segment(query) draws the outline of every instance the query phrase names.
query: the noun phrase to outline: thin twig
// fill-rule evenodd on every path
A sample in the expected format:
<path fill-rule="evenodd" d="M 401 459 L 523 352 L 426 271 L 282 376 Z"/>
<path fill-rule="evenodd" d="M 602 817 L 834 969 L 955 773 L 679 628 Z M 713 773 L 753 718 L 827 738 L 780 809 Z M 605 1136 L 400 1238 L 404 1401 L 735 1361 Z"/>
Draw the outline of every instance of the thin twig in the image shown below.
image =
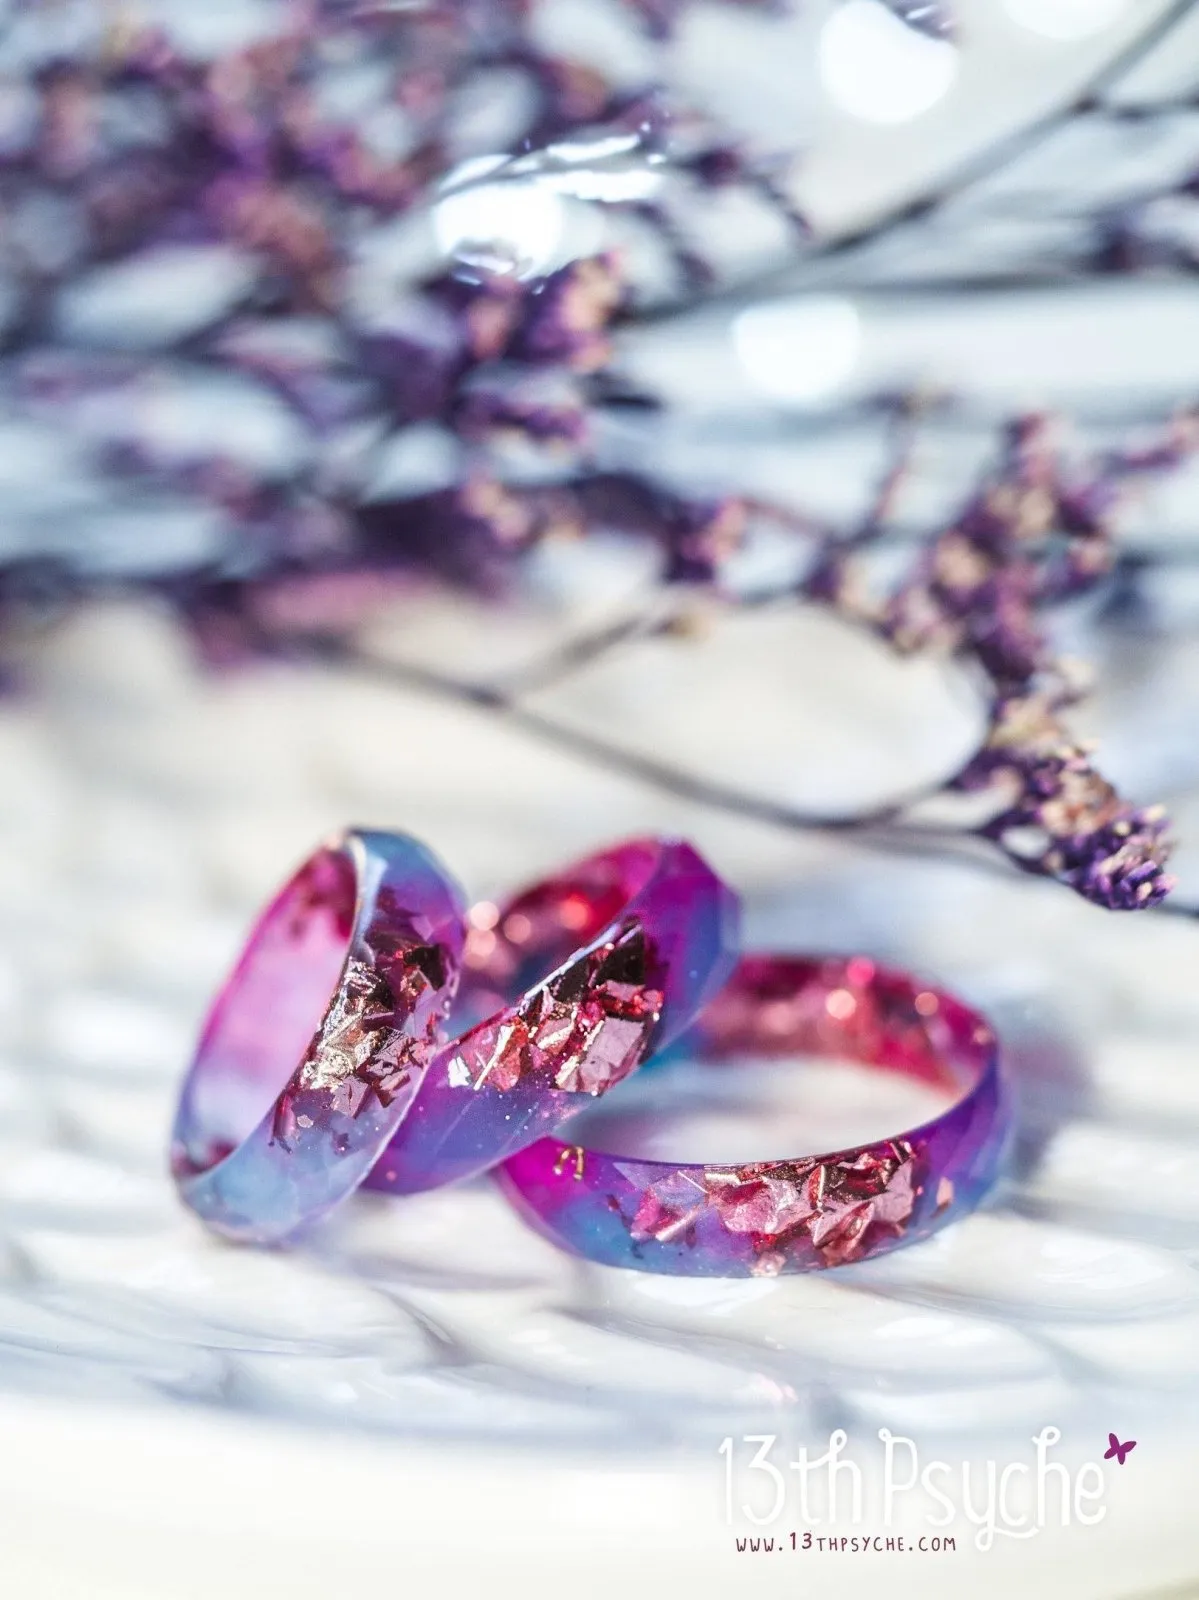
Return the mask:
<path fill-rule="evenodd" d="M 557 748 L 567 750 L 609 770 L 642 781 L 676 797 L 741 816 L 793 830 L 841 832 L 894 824 L 916 805 L 942 792 L 942 781 L 919 788 L 882 805 L 848 813 L 827 813 L 810 811 L 682 771 L 665 762 L 628 749 L 519 703 L 504 687 L 460 679 L 424 666 L 378 655 L 352 644 L 333 642 L 320 646 L 320 658 L 343 668 L 488 711 Z"/>
<path fill-rule="evenodd" d="M 910 222 L 922 220 L 973 185 L 995 175 L 1079 114 L 1088 110 L 1096 100 L 1136 66 L 1194 9 L 1199 0 L 1176 0 L 1154 22 L 1099 69 L 1081 91 L 1062 104 L 957 163 L 937 186 L 864 224 L 816 245 L 781 267 L 773 267 L 688 302 L 688 308 L 742 303 L 746 297 L 792 287 L 795 269 L 842 258 L 879 241 Z M 624 319 L 628 326 L 649 326 L 678 315 L 680 307 L 676 302 L 631 310 Z"/>
<path fill-rule="evenodd" d="M 506 677 L 503 683 L 503 692 L 506 700 L 512 701 L 523 695 L 555 685 L 579 669 L 606 654 L 620 644 L 667 630 L 678 617 L 678 607 L 671 613 L 661 607 L 640 610 L 575 636 Z"/>
<path fill-rule="evenodd" d="M 869 505 L 849 540 L 841 545 L 841 549 L 874 543 L 884 534 L 892 516 L 897 498 L 910 473 L 921 424 L 928 408 L 927 399 L 917 393 L 904 396 L 894 407 L 890 416 L 888 458 Z"/>
<path fill-rule="evenodd" d="M 687 801 L 790 831 L 852 836 L 854 844 L 868 850 L 941 861 L 957 861 L 1009 882 L 1049 877 L 1040 866 L 1007 850 L 981 826 L 965 827 L 915 821 L 909 813 L 922 802 L 945 795 L 944 781 L 928 785 L 884 804 L 851 813 L 814 813 L 683 771 L 532 710 L 512 700 L 504 689 L 456 678 L 420 665 L 380 656 L 351 644 L 328 641 L 306 650 L 327 664 L 487 711 L 553 747 Z M 1145 908 L 1199 921 L 1199 908 L 1166 900 Z"/>

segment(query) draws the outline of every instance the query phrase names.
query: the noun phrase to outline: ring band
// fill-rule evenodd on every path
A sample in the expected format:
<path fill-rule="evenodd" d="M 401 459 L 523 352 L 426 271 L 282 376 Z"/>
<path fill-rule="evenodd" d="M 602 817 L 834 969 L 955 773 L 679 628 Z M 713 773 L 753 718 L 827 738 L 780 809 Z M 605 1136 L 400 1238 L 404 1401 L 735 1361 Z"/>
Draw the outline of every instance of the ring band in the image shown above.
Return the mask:
<path fill-rule="evenodd" d="M 484 1171 L 561 1125 L 683 1032 L 725 981 L 735 962 L 739 903 L 694 848 L 678 840 L 635 839 L 577 862 L 503 906 L 474 909 L 460 1006 L 474 1025 L 442 1048 L 431 1062 L 398 1129 L 366 1184 L 394 1194 L 414 1193 Z"/>
<path fill-rule="evenodd" d="M 260 916 L 236 968 L 213 1004 L 181 1094 L 171 1145 L 171 1169 L 183 1199 L 211 1228 L 229 1237 L 262 1243 L 282 1242 L 324 1214 L 358 1186 L 401 1121 L 434 1050 L 460 974 L 465 912 L 459 889 L 430 851 L 406 835 L 350 829 L 308 859 Z"/>
<path fill-rule="evenodd" d="M 810 1271 L 857 1262 L 925 1237 L 977 1205 L 998 1172 L 1010 1121 L 994 1032 L 982 1016 L 949 994 L 865 958 L 746 957 L 696 1025 L 697 1052 L 708 1057 L 830 1055 L 879 1066 L 954 1090 L 959 1098 L 942 1114 L 902 1134 L 834 1153 L 743 1164 L 678 1163 L 630 1158 L 545 1137 L 509 1159 L 499 1171 L 500 1183 L 524 1215 L 555 1243 L 596 1262 L 676 1275 L 763 1276 Z"/>

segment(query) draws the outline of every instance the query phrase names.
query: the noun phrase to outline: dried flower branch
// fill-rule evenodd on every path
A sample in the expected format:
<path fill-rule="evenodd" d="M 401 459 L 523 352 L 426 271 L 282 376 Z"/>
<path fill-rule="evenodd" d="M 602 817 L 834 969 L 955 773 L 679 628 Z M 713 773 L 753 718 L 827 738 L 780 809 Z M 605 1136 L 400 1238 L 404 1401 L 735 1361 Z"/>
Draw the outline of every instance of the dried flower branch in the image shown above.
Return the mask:
<path fill-rule="evenodd" d="M 994 710 L 992 727 L 983 748 L 953 781 L 956 789 L 997 791 L 1005 797 L 997 813 L 978 829 L 1022 869 L 1053 877 L 1096 904 L 1117 911 L 1157 905 L 1175 885 L 1164 869 L 1172 846 L 1163 807 L 1133 807 L 1094 769 L 1087 748 L 1071 740 L 1061 723 L 1053 699 L 1041 691 L 999 700 Z"/>
<path fill-rule="evenodd" d="M 1020 418 L 1007 429 L 999 460 L 948 527 L 929 528 L 900 577 L 878 592 L 874 565 L 913 467 L 924 402 L 890 401 L 894 450 L 867 514 L 851 529 L 744 494 L 685 495 L 646 465 L 612 464 L 596 446 L 597 423 L 615 409 L 652 411 L 657 397 L 632 390 L 613 365 L 613 332 L 645 316 L 636 275 L 617 249 L 593 249 L 567 260 L 525 259 L 502 240 L 465 240 L 447 265 L 371 275 L 372 249 L 386 256 L 397 219 L 421 215 L 481 184 L 509 197 L 550 178 L 549 194 L 573 194 L 587 172 L 604 205 L 651 229 L 686 298 L 721 290 L 720 275 L 694 243 L 676 194 L 741 188 L 789 224 L 797 261 L 846 261 L 998 167 L 1073 114 L 1067 107 L 968 164 L 917 205 L 829 245 L 809 239 L 780 165 L 651 83 L 630 89 L 537 45 L 520 0 L 483 7 L 456 0 L 426 11 L 304 0 L 277 33 L 208 60 L 190 57 L 165 32 L 130 24 L 103 30 L 75 55 L 33 50 L 22 102 L 0 136 L 0 205 L 9 221 L 0 258 L 15 295 L 0 346 L 0 391 L 25 414 L 89 442 L 89 469 L 107 483 L 146 486 L 212 512 L 224 534 L 208 559 L 168 572 L 152 559 L 117 578 L 61 556 L 0 560 L 0 631 L 118 582 L 169 597 L 212 662 L 296 649 L 354 662 L 353 627 L 380 598 L 420 573 L 499 593 L 541 540 L 617 528 L 651 539 L 661 552 L 660 580 L 725 597 L 725 568 L 753 526 L 769 520 L 803 546 L 809 565 L 797 592 L 876 632 L 897 650 L 953 654 L 976 668 L 989 710 L 989 733 L 976 756 L 938 788 L 993 795 L 994 811 L 970 833 L 1023 871 L 1051 877 L 1114 910 L 1155 905 L 1169 889 L 1165 818 L 1120 799 L 1066 730 L 1063 715 L 1077 695 L 1054 656 L 1051 607 L 1108 581 L 1120 567 L 1114 516 L 1128 484 L 1181 466 L 1196 449 L 1196 421 L 1185 415 L 1150 446 L 1074 464 L 1043 417 Z M 530 712 L 519 696 L 666 622 L 654 607 L 568 645 L 507 684 L 477 684 L 375 662 L 375 669 L 498 712 L 532 732 L 676 792 L 792 827 L 851 828 L 927 844 L 935 835 L 910 821 L 923 792 L 855 816 L 815 816 L 672 770 Z M 277 402 L 302 443 L 290 467 L 256 460 L 227 441 L 152 426 L 154 410 L 213 380 Z M 104 332 L 104 296 L 178 272 L 187 259 L 205 291 L 165 335 Z M 1152 195 L 1104 220 L 1097 265 L 1158 265 L 1143 224 Z M 468 134 L 470 95 L 492 94 L 501 76 L 513 94 L 497 166 L 495 137 Z M 1095 94 L 1161 38 L 1191 4 L 1179 0 L 1095 79 Z M 905 25 L 942 39 L 953 29 L 946 6 L 886 0 Z M 656 37 L 672 29 L 687 0 L 627 0 Z M 433 451 L 431 466 L 387 478 L 394 447 Z"/>

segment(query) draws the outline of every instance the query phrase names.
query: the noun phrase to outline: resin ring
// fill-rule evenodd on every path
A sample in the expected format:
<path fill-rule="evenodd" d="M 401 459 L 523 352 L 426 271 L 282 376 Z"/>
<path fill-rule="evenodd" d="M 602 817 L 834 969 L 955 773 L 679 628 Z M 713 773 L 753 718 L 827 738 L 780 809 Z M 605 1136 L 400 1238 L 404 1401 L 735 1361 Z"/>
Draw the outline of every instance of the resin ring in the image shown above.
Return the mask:
<path fill-rule="evenodd" d="M 590 856 L 518 895 L 502 908 L 489 904 L 473 909 L 458 1016 L 468 1026 L 433 1058 L 396 1133 L 367 1183 L 395 1194 L 420 1191 L 481 1172 L 551 1131 L 610 1089 L 685 1030 L 733 970 L 738 930 L 738 906 L 735 897 L 689 845 L 676 841 L 642 838 Z"/>
<path fill-rule="evenodd" d="M 924 1237 L 975 1206 L 998 1172 L 1009 1118 L 994 1033 L 981 1016 L 944 992 L 866 960 L 765 955 L 745 958 L 696 1026 L 698 1053 L 718 1059 L 809 1054 L 831 1055 L 894 1070 L 955 1091 L 957 1099 L 946 1112 L 906 1133 L 835 1153 L 734 1165 L 682 1164 L 621 1156 L 547 1137 L 511 1158 L 499 1172 L 501 1183 L 525 1216 L 554 1242 L 593 1261 L 661 1273 L 722 1276 L 769 1276 L 828 1268 L 863 1260 Z"/>
<path fill-rule="evenodd" d="M 295 874 L 261 916 L 231 977 L 215 1001 L 183 1088 L 172 1138 L 171 1168 L 183 1198 L 213 1229 L 232 1238 L 277 1243 L 318 1218 L 358 1186 L 402 1119 L 425 1067 L 443 1036 L 442 1025 L 457 983 L 465 935 L 465 906 L 453 880 L 423 845 L 404 835 L 353 830 L 317 851 Z"/>

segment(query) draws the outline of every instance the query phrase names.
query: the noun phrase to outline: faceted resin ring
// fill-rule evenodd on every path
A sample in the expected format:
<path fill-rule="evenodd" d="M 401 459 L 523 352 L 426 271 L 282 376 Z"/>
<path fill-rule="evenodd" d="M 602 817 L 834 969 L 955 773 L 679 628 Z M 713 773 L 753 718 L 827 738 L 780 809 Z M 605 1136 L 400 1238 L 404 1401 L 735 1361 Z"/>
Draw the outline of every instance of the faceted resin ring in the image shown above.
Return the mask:
<path fill-rule="evenodd" d="M 501 1183 L 525 1216 L 554 1242 L 586 1258 L 606 1264 L 677 1275 L 762 1276 L 809 1271 L 860 1261 L 925 1237 L 975 1206 L 998 1172 L 1009 1122 L 994 1033 L 982 1017 L 946 993 L 861 957 L 828 959 L 765 955 L 747 957 L 701 1018 L 696 1031 L 697 1053 L 719 1060 L 819 1054 L 880 1066 L 953 1091 L 951 1108 L 912 1130 L 836 1153 L 750 1163 L 712 1165 L 629 1158 L 547 1137 L 509 1159 L 499 1173 Z"/>
<path fill-rule="evenodd" d="M 456 1020 L 466 1030 L 436 1053 L 405 1116 L 367 1183 L 396 1195 L 416 1192 L 479 1173 L 545 1135 L 617 1084 L 686 1028 L 733 970 L 738 930 L 738 902 L 700 856 L 684 842 L 638 839 L 591 856 L 526 890 L 502 907 L 486 904 L 473 909 Z"/>
<path fill-rule="evenodd" d="M 183 1198 L 214 1230 L 237 1239 L 278 1243 L 321 1216 L 358 1186 L 401 1121 L 428 1061 L 443 1037 L 443 1025 L 459 974 L 465 934 L 465 908 L 456 885 L 426 848 L 405 835 L 354 830 L 315 852 L 260 916 L 237 967 L 214 1003 L 182 1092 L 172 1139 L 172 1170 Z"/>

